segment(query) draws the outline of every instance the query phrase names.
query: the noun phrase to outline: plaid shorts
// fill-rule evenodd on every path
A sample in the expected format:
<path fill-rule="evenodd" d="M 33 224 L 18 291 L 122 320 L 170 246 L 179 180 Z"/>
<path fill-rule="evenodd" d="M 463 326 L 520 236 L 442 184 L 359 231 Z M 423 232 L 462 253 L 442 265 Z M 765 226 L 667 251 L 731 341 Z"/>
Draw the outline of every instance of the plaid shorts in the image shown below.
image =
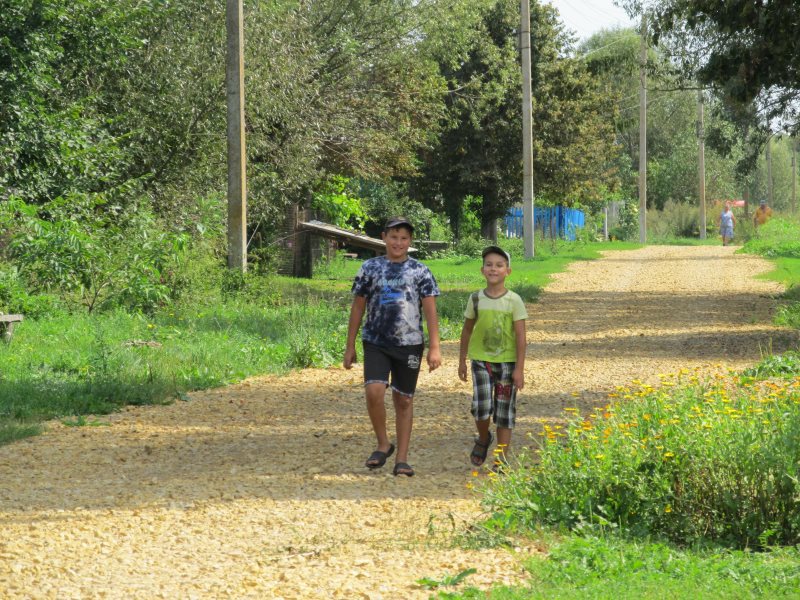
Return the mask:
<path fill-rule="evenodd" d="M 471 412 L 476 421 L 484 421 L 494 414 L 494 421 L 497 426 L 503 428 L 513 429 L 515 424 L 516 410 L 516 388 L 513 384 L 512 376 L 515 366 L 515 362 L 500 363 L 472 360 L 471 365 L 473 384 L 473 396 Z"/>

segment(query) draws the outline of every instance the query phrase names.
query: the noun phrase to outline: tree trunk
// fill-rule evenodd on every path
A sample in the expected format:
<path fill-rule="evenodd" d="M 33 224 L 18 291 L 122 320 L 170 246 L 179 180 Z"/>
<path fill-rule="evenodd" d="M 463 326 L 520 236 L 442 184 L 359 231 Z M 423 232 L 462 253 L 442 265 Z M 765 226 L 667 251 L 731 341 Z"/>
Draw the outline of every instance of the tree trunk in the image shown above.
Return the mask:
<path fill-rule="evenodd" d="M 488 221 L 482 221 L 481 228 L 481 234 L 484 239 L 490 240 L 495 243 L 497 242 L 497 218 L 493 218 Z"/>

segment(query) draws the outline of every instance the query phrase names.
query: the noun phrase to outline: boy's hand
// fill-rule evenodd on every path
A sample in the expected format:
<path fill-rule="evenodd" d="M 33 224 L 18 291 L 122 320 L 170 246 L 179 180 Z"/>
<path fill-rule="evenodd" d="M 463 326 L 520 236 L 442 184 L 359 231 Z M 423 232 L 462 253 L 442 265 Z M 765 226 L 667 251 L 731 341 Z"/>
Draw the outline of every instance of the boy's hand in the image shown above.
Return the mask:
<path fill-rule="evenodd" d="M 441 364 L 441 354 L 439 348 L 432 348 L 428 350 L 427 359 L 428 364 L 430 372 L 438 368 Z"/>
<path fill-rule="evenodd" d="M 465 382 L 467 381 L 467 366 L 466 361 L 461 360 L 459 364 L 458 373 L 459 379 Z"/>
<path fill-rule="evenodd" d="M 351 369 L 353 365 L 357 360 L 357 357 L 355 348 L 347 347 L 344 354 L 343 365 L 345 369 Z"/>
<path fill-rule="evenodd" d="M 515 368 L 512 374 L 512 379 L 513 383 L 517 390 L 523 389 L 524 385 L 524 370 L 521 368 Z"/>

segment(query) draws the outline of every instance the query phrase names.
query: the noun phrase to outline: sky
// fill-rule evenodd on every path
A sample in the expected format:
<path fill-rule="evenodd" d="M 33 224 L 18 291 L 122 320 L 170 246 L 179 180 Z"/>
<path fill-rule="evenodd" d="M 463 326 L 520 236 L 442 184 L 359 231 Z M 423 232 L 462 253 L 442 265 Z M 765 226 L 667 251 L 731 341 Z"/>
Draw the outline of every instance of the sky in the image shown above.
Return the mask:
<path fill-rule="evenodd" d="M 600 30 L 619 26 L 628 27 L 636 25 L 628 17 L 624 10 L 614 5 L 612 0 L 541 0 L 557 8 L 566 27 L 575 32 L 581 40 L 585 39 Z"/>

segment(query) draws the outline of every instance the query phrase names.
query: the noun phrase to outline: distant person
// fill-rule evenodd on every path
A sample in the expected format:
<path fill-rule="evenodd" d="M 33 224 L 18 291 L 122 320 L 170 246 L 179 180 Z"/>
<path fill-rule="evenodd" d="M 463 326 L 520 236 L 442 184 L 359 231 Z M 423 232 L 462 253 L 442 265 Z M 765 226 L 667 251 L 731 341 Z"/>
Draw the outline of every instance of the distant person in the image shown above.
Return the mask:
<path fill-rule="evenodd" d="M 767 204 L 766 200 L 762 199 L 759 204 L 759 208 L 754 212 L 753 221 L 755 227 L 757 228 L 767 222 L 771 218 L 772 214 L 772 210 Z"/>
<path fill-rule="evenodd" d="M 731 204 L 729 201 L 725 203 L 725 207 L 720 216 L 719 223 L 721 237 L 722 235 L 723 246 L 729 245 L 733 239 L 734 235 L 735 219 L 731 208 Z"/>
<path fill-rule="evenodd" d="M 381 468 L 396 449 L 387 435 L 385 400 L 386 389 L 391 385 L 395 411 L 397 452 L 393 474 L 412 477 L 415 470 L 407 463 L 413 417 L 413 402 L 424 346 L 422 317 L 424 313 L 429 335 L 428 366 L 431 371 L 441 366 L 439 330 L 435 299 L 441 292 L 431 272 L 424 264 L 408 256 L 413 234 L 413 225 L 404 217 L 395 217 L 387 221 L 381 236 L 386 245 L 386 255 L 365 260 L 356 276 L 352 288 L 353 298 L 343 363 L 344 368 L 350 369 L 357 358 L 355 341 L 364 313 L 366 317 L 362 334 L 364 357 L 364 379 L 368 413 L 377 439 L 377 448 L 367 459 L 365 466 L 370 469 Z"/>
<path fill-rule="evenodd" d="M 471 463 L 476 467 L 484 464 L 493 439 L 490 429 L 490 417 L 494 417 L 498 447 L 497 466 L 501 467 L 505 464 L 516 416 L 516 393 L 524 387 L 524 371 L 526 347 L 526 307 L 520 296 L 505 287 L 505 279 L 511 272 L 510 255 L 498 246 L 489 246 L 482 251 L 483 262 L 481 272 L 486 280 L 486 288 L 470 295 L 464 315 L 465 319 L 461 334 L 458 375 L 462 381 L 467 381 L 467 358 L 471 359 L 473 394 L 471 411 L 478 431 L 470 457 Z"/>

